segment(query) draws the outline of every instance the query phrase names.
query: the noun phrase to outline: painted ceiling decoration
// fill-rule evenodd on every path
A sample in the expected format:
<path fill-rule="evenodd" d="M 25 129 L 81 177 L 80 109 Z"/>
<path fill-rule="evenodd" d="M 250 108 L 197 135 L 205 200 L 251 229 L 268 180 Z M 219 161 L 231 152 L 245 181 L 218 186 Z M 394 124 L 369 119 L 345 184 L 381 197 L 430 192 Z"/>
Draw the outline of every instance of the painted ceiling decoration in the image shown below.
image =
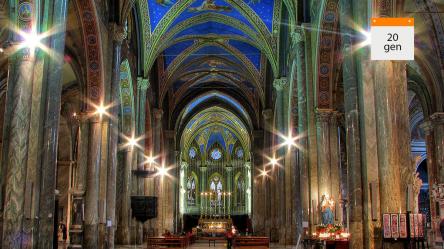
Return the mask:
<path fill-rule="evenodd" d="M 161 73 L 160 84 L 160 99 L 164 98 L 169 90 L 173 89 L 173 93 L 186 83 L 191 83 L 189 72 L 194 71 L 195 84 L 210 82 L 217 82 L 230 83 L 239 87 L 241 84 L 245 88 L 253 87 L 255 95 L 262 100 L 264 99 L 264 90 L 265 68 L 268 62 L 270 69 L 277 78 L 278 74 L 279 57 L 278 47 L 282 0 L 146 0 L 138 5 L 140 15 L 142 15 L 143 41 L 146 45 L 143 59 L 146 63 L 144 67 L 145 73 L 149 72 L 158 57 L 163 57 L 164 69 Z M 208 65 L 196 64 L 196 62 L 204 57 Z"/>
<path fill-rule="evenodd" d="M 221 107 L 214 106 L 197 113 L 193 117 L 187 124 L 182 136 L 181 142 L 185 152 L 188 151 L 193 147 L 193 144 L 198 144 L 200 153 L 206 155 L 213 145 L 220 145 L 222 149 L 228 153 L 235 153 L 234 148 L 235 144 L 238 143 L 242 146 L 244 154 L 250 150 L 250 145 L 249 134 L 246 125 L 233 113 Z"/>
<path fill-rule="evenodd" d="M 239 113 L 246 122 L 247 127 L 252 127 L 252 121 L 248 113 L 244 107 L 236 100 L 230 96 L 218 91 L 211 91 L 200 95 L 195 98 L 188 104 L 182 110 L 179 116 L 179 120 L 182 122 L 178 124 L 180 128 L 189 118 L 188 117 L 195 114 L 202 104 L 211 100 L 218 100 L 221 102 L 226 103 Z M 245 122 L 239 122 L 243 124 Z M 188 125 L 189 123 L 193 121 L 189 121 Z"/>
<path fill-rule="evenodd" d="M 132 81 L 131 73 L 129 64 L 128 60 L 124 60 L 121 64 L 120 69 L 120 88 L 121 114 L 121 122 L 122 129 L 126 135 L 131 134 L 132 130 L 132 124 L 134 124 L 135 117 L 134 116 L 134 101 Z"/>

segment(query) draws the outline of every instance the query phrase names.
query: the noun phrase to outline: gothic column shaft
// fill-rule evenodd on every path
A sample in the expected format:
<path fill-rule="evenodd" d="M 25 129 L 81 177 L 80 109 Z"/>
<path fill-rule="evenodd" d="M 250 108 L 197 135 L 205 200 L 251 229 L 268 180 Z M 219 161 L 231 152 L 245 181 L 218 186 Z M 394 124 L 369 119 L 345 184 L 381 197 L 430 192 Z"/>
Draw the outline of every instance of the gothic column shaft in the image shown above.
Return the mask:
<path fill-rule="evenodd" d="M 118 147 L 118 121 L 114 118 L 109 118 L 109 125 L 108 158 L 107 180 L 106 201 L 107 199 L 106 208 L 106 219 L 108 223 L 106 227 L 106 247 L 109 249 L 114 249 L 114 241 L 116 225 L 116 178 L 117 178 L 116 174 L 118 161 L 117 157 Z M 120 75 L 121 53 L 121 48 L 122 42 L 125 37 L 125 33 L 122 27 L 114 24 L 113 31 L 113 51 L 112 64 L 111 87 L 111 95 L 110 102 L 114 104 L 109 111 L 111 117 L 118 117 L 120 105 L 120 96 L 119 92 L 120 86 Z"/>
<path fill-rule="evenodd" d="M 58 0 L 54 1 L 46 1 L 53 4 L 52 27 L 57 26 L 60 30 L 51 37 L 49 55 L 47 58 L 48 62 L 48 70 L 43 72 L 48 75 L 45 82 L 46 88 L 45 111 L 44 126 L 43 149 L 41 166 L 40 193 L 40 201 L 39 206 L 40 218 L 38 230 L 38 238 L 39 248 L 50 248 L 53 244 L 55 201 L 56 178 L 57 160 L 58 133 L 59 125 L 62 86 L 61 82 L 62 68 L 64 61 L 63 55 L 65 46 L 65 30 L 67 10 L 67 0 Z"/>
<path fill-rule="evenodd" d="M 126 148 L 125 153 L 123 176 L 123 187 L 122 196 L 121 211 L 120 232 L 119 241 L 120 239 L 120 244 L 127 245 L 131 243 L 131 236 L 132 231 L 130 231 L 130 222 L 131 218 L 130 215 L 131 209 L 130 204 L 131 190 L 131 177 L 134 149 L 130 146 Z"/>
<path fill-rule="evenodd" d="M 35 60 L 34 53 L 34 49 L 30 49 L 26 47 L 17 51 L 10 59 L 14 68 L 8 79 L 8 94 L 6 103 L 12 106 L 8 115 L 10 120 L 7 134 L 3 134 L 9 144 L 4 148 L 8 149 L 5 160 L 4 173 L 6 176 L 4 184 L 5 188 L 5 192 L 3 206 L 3 225 L 2 248 L 22 248 L 23 221 L 25 209 L 24 205 L 25 199 L 26 173 L 26 163 L 28 156 L 30 122 L 33 82 L 33 73 Z M 36 6 L 33 1 L 18 0 L 19 6 L 29 7 L 29 19 L 25 20 L 18 17 L 26 13 L 18 13 L 17 19 L 19 20 L 17 25 L 20 30 L 26 33 L 31 33 L 36 14 L 34 12 Z M 14 42 L 21 42 L 22 38 L 18 35 L 14 35 Z"/>
<path fill-rule="evenodd" d="M 285 179 L 285 165 L 289 163 L 284 160 L 279 162 L 282 165 L 274 167 L 276 184 L 275 182 L 275 194 L 278 206 L 276 216 L 276 228 L 280 235 L 278 235 L 280 244 L 284 244 L 285 242 L 286 232 L 287 228 L 281 224 L 286 224 L 286 201 L 285 188 L 286 184 Z M 286 78 L 274 79 L 273 85 L 276 91 L 275 121 L 276 127 L 276 132 L 284 133 L 284 136 L 288 136 L 288 127 L 286 127 L 284 117 L 285 117 L 284 102 L 287 96 L 283 93 L 288 89 L 288 83 Z M 286 147 L 282 147 L 279 145 L 284 142 L 282 136 L 276 136 L 275 146 L 278 146 L 278 149 L 275 156 L 278 158 L 284 158 L 286 155 Z"/>
<path fill-rule="evenodd" d="M 201 190 L 199 191 L 202 193 L 207 192 L 207 167 L 205 166 L 201 166 L 200 169 L 201 174 L 200 185 Z M 203 208 L 202 213 L 204 214 L 208 214 L 207 210 L 208 204 L 208 200 L 207 196 L 203 195 L 201 201 L 203 201 L 202 208 Z M 188 172 L 187 174 L 184 176 L 187 176 Z M 184 186 L 186 186 L 185 184 Z"/>
<path fill-rule="evenodd" d="M 99 170 L 101 162 L 102 121 L 102 118 L 96 114 L 90 119 L 89 138 L 89 142 L 88 159 L 86 181 L 84 221 L 84 249 L 94 249 L 98 248 L 98 216 L 99 208 L 98 210 L 99 190 Z"/>
<path fill-rule="evenodd" d="M 363 248 L 363 221 L 362 190 L 360 138 L 358 94 L 358 83 L 356 75 L 356 70 L 355 59 L 353 55 L 352 45 L 352 35 L 354 32 L 349 26 L 347 17 L 353 16 L 352 2 L 345 0 L 341 0 L 340 3 L 340 28 L 343 35 L 342 53 L 344 54 L 343 71 L 344 97 L 345 121 L 346 136 L 348 184 L 348 191 L 349 215 L 348 219 L 350 225 L 349 230 L 351 234 L 351 248 Z"/>
<path fill-rule="evenodd" d="M 226 167 L 227 179 L 227 189 L 229 193 L 231 193 L 228 198 L 229 200 L 227 206 L 228 204 L 228 214 L 231 215 L 232 213 L 233 208 L 234 204 L 234 200 L 233 181 L 233 168 L 232 166 L 228 166 Z"/>
<path fill-rule="evenodd" d="M 437 182 L 437 173 L 436 162 L 435 147 L 436 149 L 434 138 L 434 129 L 432 121 L 428 120 L 421 124 L 421 128 L 424 130 L 425 136 L 426 149 L 427 161 L 427 168 L 428 178 L 429 192 Z M 435 240 L 440 236 L 439 227 L 440 217 L 439 219 L 439 214 L 436 209 L 436 201 L 433 195 L 430 195 L 430 208 L 431 222 L 432 232 L 431 237 Z"/>
<path fill-rule="evenodd" d="M 303 148 L 298 151 L 299 177 L 300 192 L 301 206 L 298 211 L 297 230 L 297 234 L 302 234 L 303 230 L 302 226 L 302 222 L 309 222 L 310 218 L 309 217 L 309 183 L 308 160 L 308 143 L 307 120 L 307 99 L 306 78 L 305 43 L 305 34 L 304 29 L 298 27 L 292 35 L 293 42 L 295 46 L 296 54 L 296 78 L 298 106 L 298 114 L 297 128 L 300 139 L 296 142 Z"/>
<path fill-rule="evenodd" d="M 24 60 L 20 58 L 20 52 L 13 63 L 17 69 L 15 74 L 11 77 L 8 86 L 13 88 L 11 95 L 7 96 L 12 100 L 11 104 L 16 107 L 12 110 L 11 117 L 9 134 L 4 134 L 9 137 L 9 146 L 6 162 L 6 169 L 5 190 L 4 203 L 3 226 L 3 248 L 20 248 L 21 242 L 22 224 L 24 213 L 24 203 L 26 172 L 26 167 L 22 167 L 27 158 L 29 126 L 29 120 L 31 108 L 32 81 L 32 77 L 33 65 L 33 59 Z"/>
<path fill-rule="evenodd" d="M 329 133 L 330 137 L 329 139 L 330 145 L 329 143 L 330 149 L 330 161 L 331 183 L 331 195 L 336 205 L 339 204 L 340 188 L 339 190 L 340 184 L 339 179 L 339 154 L 338 127 L 337 120 L 339 116 L 338 112 L 333 112 L 331 117 L 330 124 L 330 129 Z M 335 223 L 339 223 L 338 219 L 340 210 L 337 205 L 335 207 Z"/>
<path fill-rule="evenodd" d="M 270 176 L 271 172 L 270 167 L 268 164 L 270 162 L 264 162 L 263 164 L 266 175 L 263 179 L 264 191 L 264 221 L 263 223 L 265 231 L 264 232 L 266 236 L 271 236 L 271 228 L 273 220 L 273 208 L 271 208 L 273 196 L 271 188 L 271 181 Z M 265 154 L 268 157 L 272 157 L 271 147 L 272 147 L 272 116 L 272 109 L 265 109 L 262 114 L 263 114 L 264 130 L 264 139 L 263 146 Z M 262 159 L 267 161 L 266 157 Z"/>
<path fill-rule="evenodd" d="M 326 194 L 331 195 L 331 175 L 330 164 L 331 160 L 330 147 L 330 121 L 332 113 L 332 110 L 318 109 L 316 114 L 317 122 L 317 137 L 318 171 L 318 194 L 320 198 L 318 201 L 320 203 L 322 195 Z"/>
<path fill-rule="evenodd" d="M 406 74 L 405 63 L 395 62 L 376 62 L 374 69 L 376 116 L 379 167 L 380 189 L 381 212 L 394 212 L 405 211 L 406 187 L 401 179 L 402 175 L 401 172 L 414 172 L 412 164 L 410 160 L 410 136 L 408 114 Z"/>
<path fill-rule="evenodd" d="M 159 165 L 161 165 L 165 162 L 164 156 L 162 153 L 162 123 L 163 109 L 154 108 L 154 127 L 153 131 L 154 155 L 159 157 Z M 163 177 L 157 177 L 153 179 L 154 181 L 153 187 L 155 195 L 158 197 L 158 214 L 157 218 L 153 221 L 154 229 L 156 235 L 160 235 L 162 233 L 163 217 L 164 196 L 162 195 L 164 187 L 164 182 Z"/>
<path fill-rule="evenodd" d="M 432 114 L 430 118 L 433 123 L 434 127 L 434 134 L 433 132 L 435 144 L 436 165 L 436 169 L 439 169 L 437 177 L 438 177 L 437 181 L 439 182 L 437 183 L 444 183 L 444 112 L 439 112 L 441 113 L 436 113 Z M 444 217 L 444 212 L 443 212 L 441 217 Z"/>

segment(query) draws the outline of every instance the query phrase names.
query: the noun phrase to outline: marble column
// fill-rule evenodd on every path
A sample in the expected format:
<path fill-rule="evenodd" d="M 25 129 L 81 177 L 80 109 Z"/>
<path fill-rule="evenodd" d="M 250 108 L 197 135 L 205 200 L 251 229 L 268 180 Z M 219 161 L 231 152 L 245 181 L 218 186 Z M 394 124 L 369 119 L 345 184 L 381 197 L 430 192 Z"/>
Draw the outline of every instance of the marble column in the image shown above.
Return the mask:
<path fill-rule="evenodd" d="M 78 134 L 77 151 L 78 151 L 76 160 L 77 162 L 75 172 L 75 176 L 72 195 L 72 204 L 71 221 L 69 231 L 70 235 L 69 248 L 81 248 L 83 243 L 83 225 L 84 215 L 83 217 L 84 196 L 86 185 L 87 165 L 88 159 L 89 137 L 89 122 L 87 113 L 83 112 L 83 113 L 76 114 L 79 122 Z"/>
<path fill-rule="evenodd" d="M 334 201 L 336 206 L 334 207 L 340 207 L 336 204 L 339 204 L 340 191 L 339 186 L 340 188 L 340 174 L 339 170 L 340 166 L 339 157 L 339 146 L 338 119 L 341 115 L 336 111 L 332 113 L 330 121 L 329 141 L 330 151 L 330 161 L 331 185 L 330 189 L 332 190 L 330 194 Z M 335 208 L 335 215 L 334 219 L 335 223 L 339 223 L 338 217 L 340 216 L 339 213 L 340 212 L 339 208 Z"/>
<path fill-rule="evenodd" d="M 271 227 L 273 223 L 273 208 L 271 208 L 272 203 L 272 199 L 274 195 L 271 190 L 270 167 L 272 166 L 268 165 L 267 157 L 264 157 L 265 162 L 263 163 L 264 167 L 263 170 L 267 171 L 267 176 L 262 178 L 264 190 L 264 219 L 263 224 L 264 228 L 264 232 L 266 236 L 271 236 Z M 272 157 L 272 150 L 271 152 L 272 144 L 272 127 L 273 111 L 270 109 L 265 109 L 262 113 L 263 117 L 264 133 L 264 139 L 263 146 L 264 154 L 268 157 Z"/>
<path fill-rule="evenodd" d="M 123 176 L 123 189 L 122 193 L 121 214 L 121 219 L 119 233 L 119 240 L 120 244 L 125 245 L 129 245 L 131 242 L 131 233 L 130 229 L 131 213 L 130 199 L 131 195 L 131 179 L 133 158 L 133 154 L 134 148 L 131 146 L 127 146 L 125 149 L 125 154 Z"/>
<path fill-rule="evenodd" d="M 362 189 L 360 137 L 359 109 L 358 100 L 358 81 L 356 75 L 356 70 L 355 59 L 353 55 L 353 42 L 351 34 L 355 33 L 350 27 L 348 23 L 348 18 L 353 15 L 351 2 L 346 0 L 340 0 L 340 13 L 341 23 L 340 27 L 342 35 L 342 52 L 344 56 L 343 69 L 344 100 L 346 137 L 348 184 L 348 203 L 351 203 L 349 213 L 349 230 L 351 234 L 350 243 L 351 241 L 351 248 L 363 248 L 363 214 L 362 197 L 363 193 Z"/>
<path fill-rule="evenodd" d="M 285 244 L 286 238 L 286 232 L 287 228 L 281 224 L 286 224 L 286 211 L 285 174 L 285 169 L 279 166 L 275 168 L 276 184 L 275 192 L 278 206 L 276 216 L 277 221 L 276 228 L 279 233 L 279 244 Z M 288 132 L 286 127 L 284 118 L 285 116 L 284 106 L 284 102 L 286 97 L 286 91 L 288 91 L 288 82 L 287 78 L 283 77 L 284 78 L 274 79 L 273 86 L 276 91 L 275 121 L 276 128 L 276 132 L 280 132 L 286 136 Z M 287 148 L 279 146 L 281 144 L 284 142 L 282 137 L 276 136 L 275 146 L 278 146 L 276 153 L 276 157 L 281 158 L 285 157 Z M 286 163 L 284 159 L 283 161 L 279 162 L 285 167 Z"/>
<path fill-rule="evenodd" d="M 99 171 L 101 160 L 102 122 L 102 118 L 97 114 L 95 112 L 89 121 L 89 132 L 88 155 L 86 182 L 85 199 L 84 222 L 84 239 L 83 244 L 85 249 L 94 249 L 98 248 L 98 215 L 99 209 L 98 205 L 99 195 Z"/>
<path fill-rule="evenodd" d="M 119 132 L 118 125 L 118 120 L 114 118 L 109 119 L 108 163 L 107 175 L 106 204 L 106 222 L 107 220 L 106 229 L 106 248 L 112 249 L 114 246 L 116 224 L 116 174 L 118 161 L 117 157 Z M 109 110 L 110 116 L 117 117 L 119 113 L 120 103 L 120 95 L 119 91 L 120 87 L 120 75 L 121 53 L 121 46 L 123 41 L 126 37 L 126 33 L 124 30 L 123 26 L 119 26 L 113 23 L 113 50 L 111 84 L 111 95 L 110 102 L 114 104 Z"/>
<path fill-rule="evenodd" d="M 49 56 L 47 57 L 48 63 L 48 70 L 43 72 L 48 75 L 44 84 L 46 88 L 44 111 L 43 132 L 43 148 L 40 174 L 40 201 L 39 206 L 40 218 L 38 228 L 38 248 L 50 248 L 53 244 L 54 224 L 55 200 L 56 200 L 55 193 L 56 186 L 57 156 L 60 113 L 62 86 L 61 78 L 62 74 L 62 67 L 64 63 L 65 33 L 67 10 L 67 0 L 58 0 L 54 1 L 46 1 L 52 3 L 53 10 L 52 15 L 52 26 L 58 28 L 58 32 L 50 37 L 50 45 Z"/>
<path fill-rule="evenodd" d="M 9 133 L 3 135 L 8 143 L 7 147 L 8 149 L 5 160 L 2 160 L 7 164 L 2 168 L 5 170 L 6 176 L 4 184 L 5 188 L 3 215 L 3 225 L 2 248 L 22 248 L 22 227 L 25 209 L 24 204 L 25 199 L 26 173 L 27 169 L 25 165 L 28 156 L 30 117 L 31 112 L 33 75 L 34 65 L 35 60 L 34 53 L 34 49 L 22 48 L 16 54 L 11 56 L 10 60 L 14 68 L 12 74 L 8 79 L 8 93 L 7 100 L 12 99 L 7 103 L 14 107 L 9 114 L 10 122 Z M 18 5 L 29 6 L 30 16 L 29 20 L 22 20 L 18 21 L 18 28 L 24 32 L 32 32 L 31 27 L 36 14 L 33 12 L 36 8 L 34 1 L 19 0 Z M 22 38 L 18 35 L 14 35 L 14 42 L 20 43 Z"/>
<path fill-rule="evenodd" d="M 407 84 L 405 63 L 388 61 L 375 63 L 373 71 L 375 86 L 376 123 L 379 166 L 380 192 L 381 212 L 406 212 L 406 184 L 405 179 L 411 178 L 410 176 L 415 170 L 412 164 L 410 154 L 410 142 L 409 117 L 407 98 Z"/>
<path fill-rule="evenodd" d="M 233 167 L 227 165 L 225 168 L 227 176 L 227 191 L 230 193 L 228 197 L 228 207 L 227 211 L 228 215 L 231 215 L 232 213 L 234 196 L 233 181 Z"/>
<path fill-rule="evenodd" d="M 298 151 L 298 157 L 299 173 L 298 171 L 300 190 L 299 197 L 301 205 L 298 209 L 297 218 L 297 237 L 299 234 L 303 235 L 303 222 L 310 222 L 309 212 L 310 204 L 309 193 L 309 181 L 308 158 L 307 154 L 308 150 L 307 113 L 306 65 L 305 50 L 305 30 L 301 27 L 297 27 L 291 35 L 293 45 L 296 52 L 295 62 L 296 64 L 296 81 L 298 105 L 298 111 L 297 130 L 300 137 L 298 141 L 297 141 L 301 148 Z"/>
<path fill-rule="evenodd" d="M 318 203 L 320 203 L 322 196 L 326 194 L 331 195 L 331 173 L 330 164 L 331 160 L 330 147 L 330 125 L 331 117 L 333 114 L 333 110 L 329 109 L 318 109 L 316 113 L 317 140 L 318 170 L 318 194 L 319 198 Z"/>
<path fill-rule="evenodd" d="M 162 149 L 162 121 L 163 111 L 162 109 L 154 108 L 153 112 L 154 116 L 153 140 L 153 147 L 154 155 L 159 157 L 159 166 L 165 161 Z M 159 235 L 164 232 L 161 230 L 162 226 L 163 212 L 162 208 L 164 199 L 164 196 L 162 196 L 162 192 L 164 184 L 163 183 L 164 181 L 159 176 L 154 179 L 154 192 L 158 199 L 158 216 L 153 222 L 154 226 L 154 231 L 155 235 Z"/>
<path fill-rule="evenodd" d="M 200 168 L 201 176 L 200 182 L 200 186 L 201 190 L 200 191 L 201 193 L 206 192 L 207 192 L 208 188 L 207 187 L 207 166 L 203 166 L 203 164 Z M 208 214 L 207 210 L 208 204 L 208 198 L 204 196 L 203 206 L 203 214 L 207 215 Z"/>
<path fill-rule="evenodd" d="M 440 113 L 435 113 L 430 116 L 430 119 L 432 123 L 433 121 L 434 130 L 434 134 L 433 132 L 435 144 L 435 151 L 436 159 L 435 161 L 436 165 L 436 169 L 439 169 L 437 176 L 437 183 L 444 183 L 444 112 L 438 112 Z M 441 217 L 444 217 L 444 212 L 441 212 Z"/>
<path fill-rule="evenodd" d="M 434 134 L 434 127 L 433 122 L 429 119 L 425 121 L 419 126 L 423 129 L 425 136 L 426 149 L 427 161 L 427 168 L 429 189 L 429 193 L 437 182 L 437 173 L 438 171 L 436 165 L 435 145 Z M 432 233 L 431 236 L 434 240 L 438 239 L 441 235 L 440 236 L 439 223 L 440 223 L 439 210 L 436 210 L 436 201 L 430 193 L 430 209 Z"/>

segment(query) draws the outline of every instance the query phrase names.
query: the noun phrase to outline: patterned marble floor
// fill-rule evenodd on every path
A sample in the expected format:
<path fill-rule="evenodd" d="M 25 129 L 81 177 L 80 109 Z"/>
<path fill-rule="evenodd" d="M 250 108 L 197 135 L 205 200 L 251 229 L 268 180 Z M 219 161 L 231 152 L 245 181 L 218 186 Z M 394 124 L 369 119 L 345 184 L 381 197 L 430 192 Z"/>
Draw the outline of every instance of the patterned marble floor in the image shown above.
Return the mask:
<path fill-rule="evenodd" d="M 224 243 L 216 243 L 216 244 L 215 248 L 214 246 L 209 247 L 207 242 L 198 242 L 187 248 L 190 249 L 226 249 L 226 244 Z M 116 249 L 146 249 L 146 245 L 142 246 L 141 245 L 137 246 L 131 245 L 133 246 L 118 246 L 117 244 Z M 272 244 L 269 249 L 296 249 L 296 247 L 294 246 L 285 246 Z M 60 245 L 60 243 L 58 249 L 66 249 L 68 245 Z M 444 245 L 443 247 L 439 246 L 435 247 L 430 247 L 430 249 L 444 249 Z M 303 249 L 303 247 L 301 247 L 297 249 Z"/>

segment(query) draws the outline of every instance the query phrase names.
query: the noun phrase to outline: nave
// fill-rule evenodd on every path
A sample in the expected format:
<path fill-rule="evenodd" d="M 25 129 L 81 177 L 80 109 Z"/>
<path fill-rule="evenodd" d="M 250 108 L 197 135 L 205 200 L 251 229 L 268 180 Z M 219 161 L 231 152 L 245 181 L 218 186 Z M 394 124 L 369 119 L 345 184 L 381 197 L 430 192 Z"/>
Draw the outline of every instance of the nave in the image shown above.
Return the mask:
<path fill-rule="evenodd" d="M 144 247 L 151 241 L 160 249 L 192 244 L 190 248 L 204 247 L 203 243 L 191 244 L 193 240 L 218 242 L 218 248 L 229 236 L 243 248 L 277 248 L 296 245 L 299 239 L 307 244 L 329 244 L 333 248 L 361 249 L 443 247 L 444 211 L 444 4 L 437 0 L 68 0 L 0 0 L 0 249 L 68 248 L 103 249 Z M 372 34 L 376 26 L 390 36 L 384 56 L 412 54 L 407 60 L 372 60 L 372 46 L 387 41 Z"/>

